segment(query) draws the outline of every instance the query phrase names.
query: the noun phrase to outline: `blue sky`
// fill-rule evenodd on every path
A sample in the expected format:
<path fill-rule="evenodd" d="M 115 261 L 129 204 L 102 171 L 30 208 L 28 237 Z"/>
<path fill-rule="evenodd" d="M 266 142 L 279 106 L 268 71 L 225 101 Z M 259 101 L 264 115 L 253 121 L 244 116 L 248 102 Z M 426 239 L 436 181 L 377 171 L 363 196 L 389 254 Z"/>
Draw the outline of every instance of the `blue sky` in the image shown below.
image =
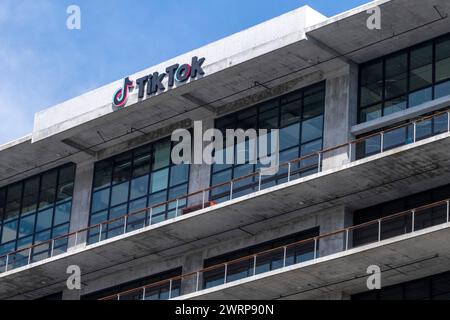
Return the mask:
<path fill-rule="evenodd" d="M 32 132 L 34 113 L 41 110 L 158 63 L 306 4 L 328 17 L 368 2 L 368 0 L 349 0 L 341 1 L 319 0 L 195 0 L 188 1 L 168 0 L 0 0 L 0 69 L 2 73 L 0 80 L 0 117 L 3 121 L 0 127 L 0 144 Z M 66 29 L 67 7 L 73 4 L 81 7 L 82 21 L 81 30 L 70 30 Z"/>

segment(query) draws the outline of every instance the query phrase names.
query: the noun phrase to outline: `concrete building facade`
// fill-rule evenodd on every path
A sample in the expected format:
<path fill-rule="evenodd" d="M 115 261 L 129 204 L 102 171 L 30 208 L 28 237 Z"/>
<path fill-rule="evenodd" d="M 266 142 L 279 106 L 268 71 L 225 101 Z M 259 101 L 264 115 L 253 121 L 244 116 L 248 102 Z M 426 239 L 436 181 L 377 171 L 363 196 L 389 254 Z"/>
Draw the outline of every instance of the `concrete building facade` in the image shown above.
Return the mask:
<path fill-rule="evenodd" d="M 0 299 L 104 299 L 108 300 L 203 299 L 450 299 L 450 245 L 449 197 L 450 193 L 450 52 L 449 3 L 444 0 L 378 0 L 330 18 L 306 6 L 152 67 L 36 114 L 33 133 L 0 147 Z M 175 164 L 170 156 L 177 143 L 170 136 L 177 129 L 193 130 L 194 121 L 201 121 L 203 129 L 280 129 L 279 167 L 269 176 L 261 164 Z M 382 288 L 370 291 L 366 283 L 370 266 L 378 267 Z M 81 290 L 67 288 L 68 268 L 74 266 L 80 270 Z M 375 7 L 381 11 L 381 30 L 367 27 Z M 216 157 L 239 148 L 235 145 L 215 152 Z M 203 147 L 192 146 L 194 153 Z"/>

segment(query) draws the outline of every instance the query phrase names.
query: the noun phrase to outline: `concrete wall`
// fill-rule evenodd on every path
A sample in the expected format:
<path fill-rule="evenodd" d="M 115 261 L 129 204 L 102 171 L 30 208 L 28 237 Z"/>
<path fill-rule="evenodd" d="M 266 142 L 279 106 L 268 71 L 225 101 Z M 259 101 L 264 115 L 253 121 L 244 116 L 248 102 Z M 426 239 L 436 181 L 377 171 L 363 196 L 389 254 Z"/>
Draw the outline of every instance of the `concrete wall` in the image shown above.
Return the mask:
<path fill-rule="evenodd" d="M 321 235 L 333 232 L 351 226 L 353 222 L 353 215 L 350 209 L 342 206 L 332 208 L 324 211 L 317 215 L 318 223 L 321 226 L 320 231 Z M 318 256 L 320 257 L 328 255 L 335 253 L 340 252 L 345 249 L 346 241 L 346 234 L 339 234 L 337 235 L 329 236 L 321 239 L 319 242 L 319 249 Z"/>
<path fill-rule="evenodd" d="M 210 185 L 211 170 L 211 166 L 206 164 L 196 165 L 194 164 L 190 166 L 189 187 L 189 193 L 191 193 L 208 188 Z M 203 194 L 199 194 L 188 198 L 188 206 L 192 206 L 197 205 L 202 203 L 203 199 Z M 210 118 L 202 120 L 203 130 L 204 131 L 214 127 L 214 119 L 210 117 Z M 204 197 L 207 202 L 209 198 L 209 193 L 205 193 Z M 193 152 L 202 152 L 202 150 L 193 150 Z M 209 143 L 203 143 L 204 148 Z"/>
<path fill-rule="evenodd" d="M 336 74 L 329 77 L 326 82 L 325 114 L 324 125 L 324 149 L 331 148 L 349 142 L 353 137 L 351 134 L 351 127 L 357 123 L 357 107 L 358 67 L 354 65 L 350 65 L 340 70 Z M 328 152 L 323 155 L 323 170 L 332 169 L 349 162 L 349 158 L 354 152 L 349 153 L 348 147 L 343 148 Z"/>
<path fill-rule="evenodd" d="M 70 225 L 70 232 L 74 232 L 87 227 L 89 222 L 90 208 L 92 188 L 94 172 L 94 162 L 92 161 L 77 164 L 73 197 L 72 211 Z M 81 234 L 76 237 L 78 238 L 72 237 L 69 240 L 69 249 L 73 249 L 79 246 L 83 246 L 86 241 L 86 234 Z M 75 240 L 76 242 L 76 247 L 75 246 Z"/>

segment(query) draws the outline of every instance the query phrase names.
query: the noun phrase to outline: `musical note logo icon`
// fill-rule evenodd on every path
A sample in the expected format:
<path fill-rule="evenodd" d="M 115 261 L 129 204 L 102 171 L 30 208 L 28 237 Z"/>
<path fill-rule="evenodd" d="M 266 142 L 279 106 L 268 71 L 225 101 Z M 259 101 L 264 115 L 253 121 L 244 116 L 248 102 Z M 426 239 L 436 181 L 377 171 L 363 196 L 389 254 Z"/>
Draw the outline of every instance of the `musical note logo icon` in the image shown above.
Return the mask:
<path fill-rule="evenodd" d="M 120 109 L 124 107 L 127 102 L 129 94 L 129 93 L 134 86 L 134 82 L 128 77 L 124 79 L 124 82 L 123 87 L 119 88 L 114 94 L 113 99 L 113 105 L 118 109 Z"/>

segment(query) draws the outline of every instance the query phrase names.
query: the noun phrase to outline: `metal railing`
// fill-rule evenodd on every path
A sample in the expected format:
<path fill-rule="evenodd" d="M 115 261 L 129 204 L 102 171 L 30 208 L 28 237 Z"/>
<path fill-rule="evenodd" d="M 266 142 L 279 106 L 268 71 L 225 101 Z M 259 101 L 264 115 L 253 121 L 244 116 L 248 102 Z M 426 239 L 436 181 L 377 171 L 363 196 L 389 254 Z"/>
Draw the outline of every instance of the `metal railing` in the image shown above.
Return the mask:
<path fill-rule="evenodd" d="M 221 198 L 227 200 L 233 200 L 243 195 L 259 191 L 277 184 L 291 181 L 309 175 L 338 167 L 335 161 L 327 161 L 337 155 L 344 157 L 342 165 L 367 156 L 383 152 L 396 147 L 416 142 L 429 137 L 446 132 L 450 132 L 450 110 L 446 110 L 382 131 L 334 147 L 321 150 L 284 163 L 279 166 L 278 174 L 271 176 L 266 176 L 259 171 L 173 199 L 103 222 L 23 248 L 0 256 L 0 273 L 53 257 L 67 252 L 69 248 L 78 247 L 79 245 L 86 246 L 99 242 L 159 223 L 159 218 L 163 214 L 173 218 L 179 217 L 187 208 L 188 204 L 192 206 L 198 205 L 199 211 L 211 205 L 210 198 Z M 408 134 L 411 128 L 412 135 Z M 218 192 L 213 197 L 214 192 Z"/>
<path fill-rule="evenodd" d="M 254 254 L 189 273 L 105 297 L 99 300 L 120 300 L 124 298 L 137 297 L 138 300 L 148 300 L 147 293 L 159 288 L 164 288 L 167 294 L 164 296 L 168 299 L 200 291 L 213 287 L 251 277 L 271 271 L 314 260 L 340 252 L 346 252 L 351 249 L 365 245 L 377 243 L 393 237 L 416 232 L 435 226 L 450 223 L 449 217 L 450 199 L 442 201 L 394 214 L 378 219 L 343 229 Z M 322 245 L 331 240 L 336 241 L 342 241 L 342 246 L 338 249 L 330 250 L 330 246 Z M 178 294 L 183 289 L 183 294 Z M 173 294 L 176 290 L 177 296 Z"/>

